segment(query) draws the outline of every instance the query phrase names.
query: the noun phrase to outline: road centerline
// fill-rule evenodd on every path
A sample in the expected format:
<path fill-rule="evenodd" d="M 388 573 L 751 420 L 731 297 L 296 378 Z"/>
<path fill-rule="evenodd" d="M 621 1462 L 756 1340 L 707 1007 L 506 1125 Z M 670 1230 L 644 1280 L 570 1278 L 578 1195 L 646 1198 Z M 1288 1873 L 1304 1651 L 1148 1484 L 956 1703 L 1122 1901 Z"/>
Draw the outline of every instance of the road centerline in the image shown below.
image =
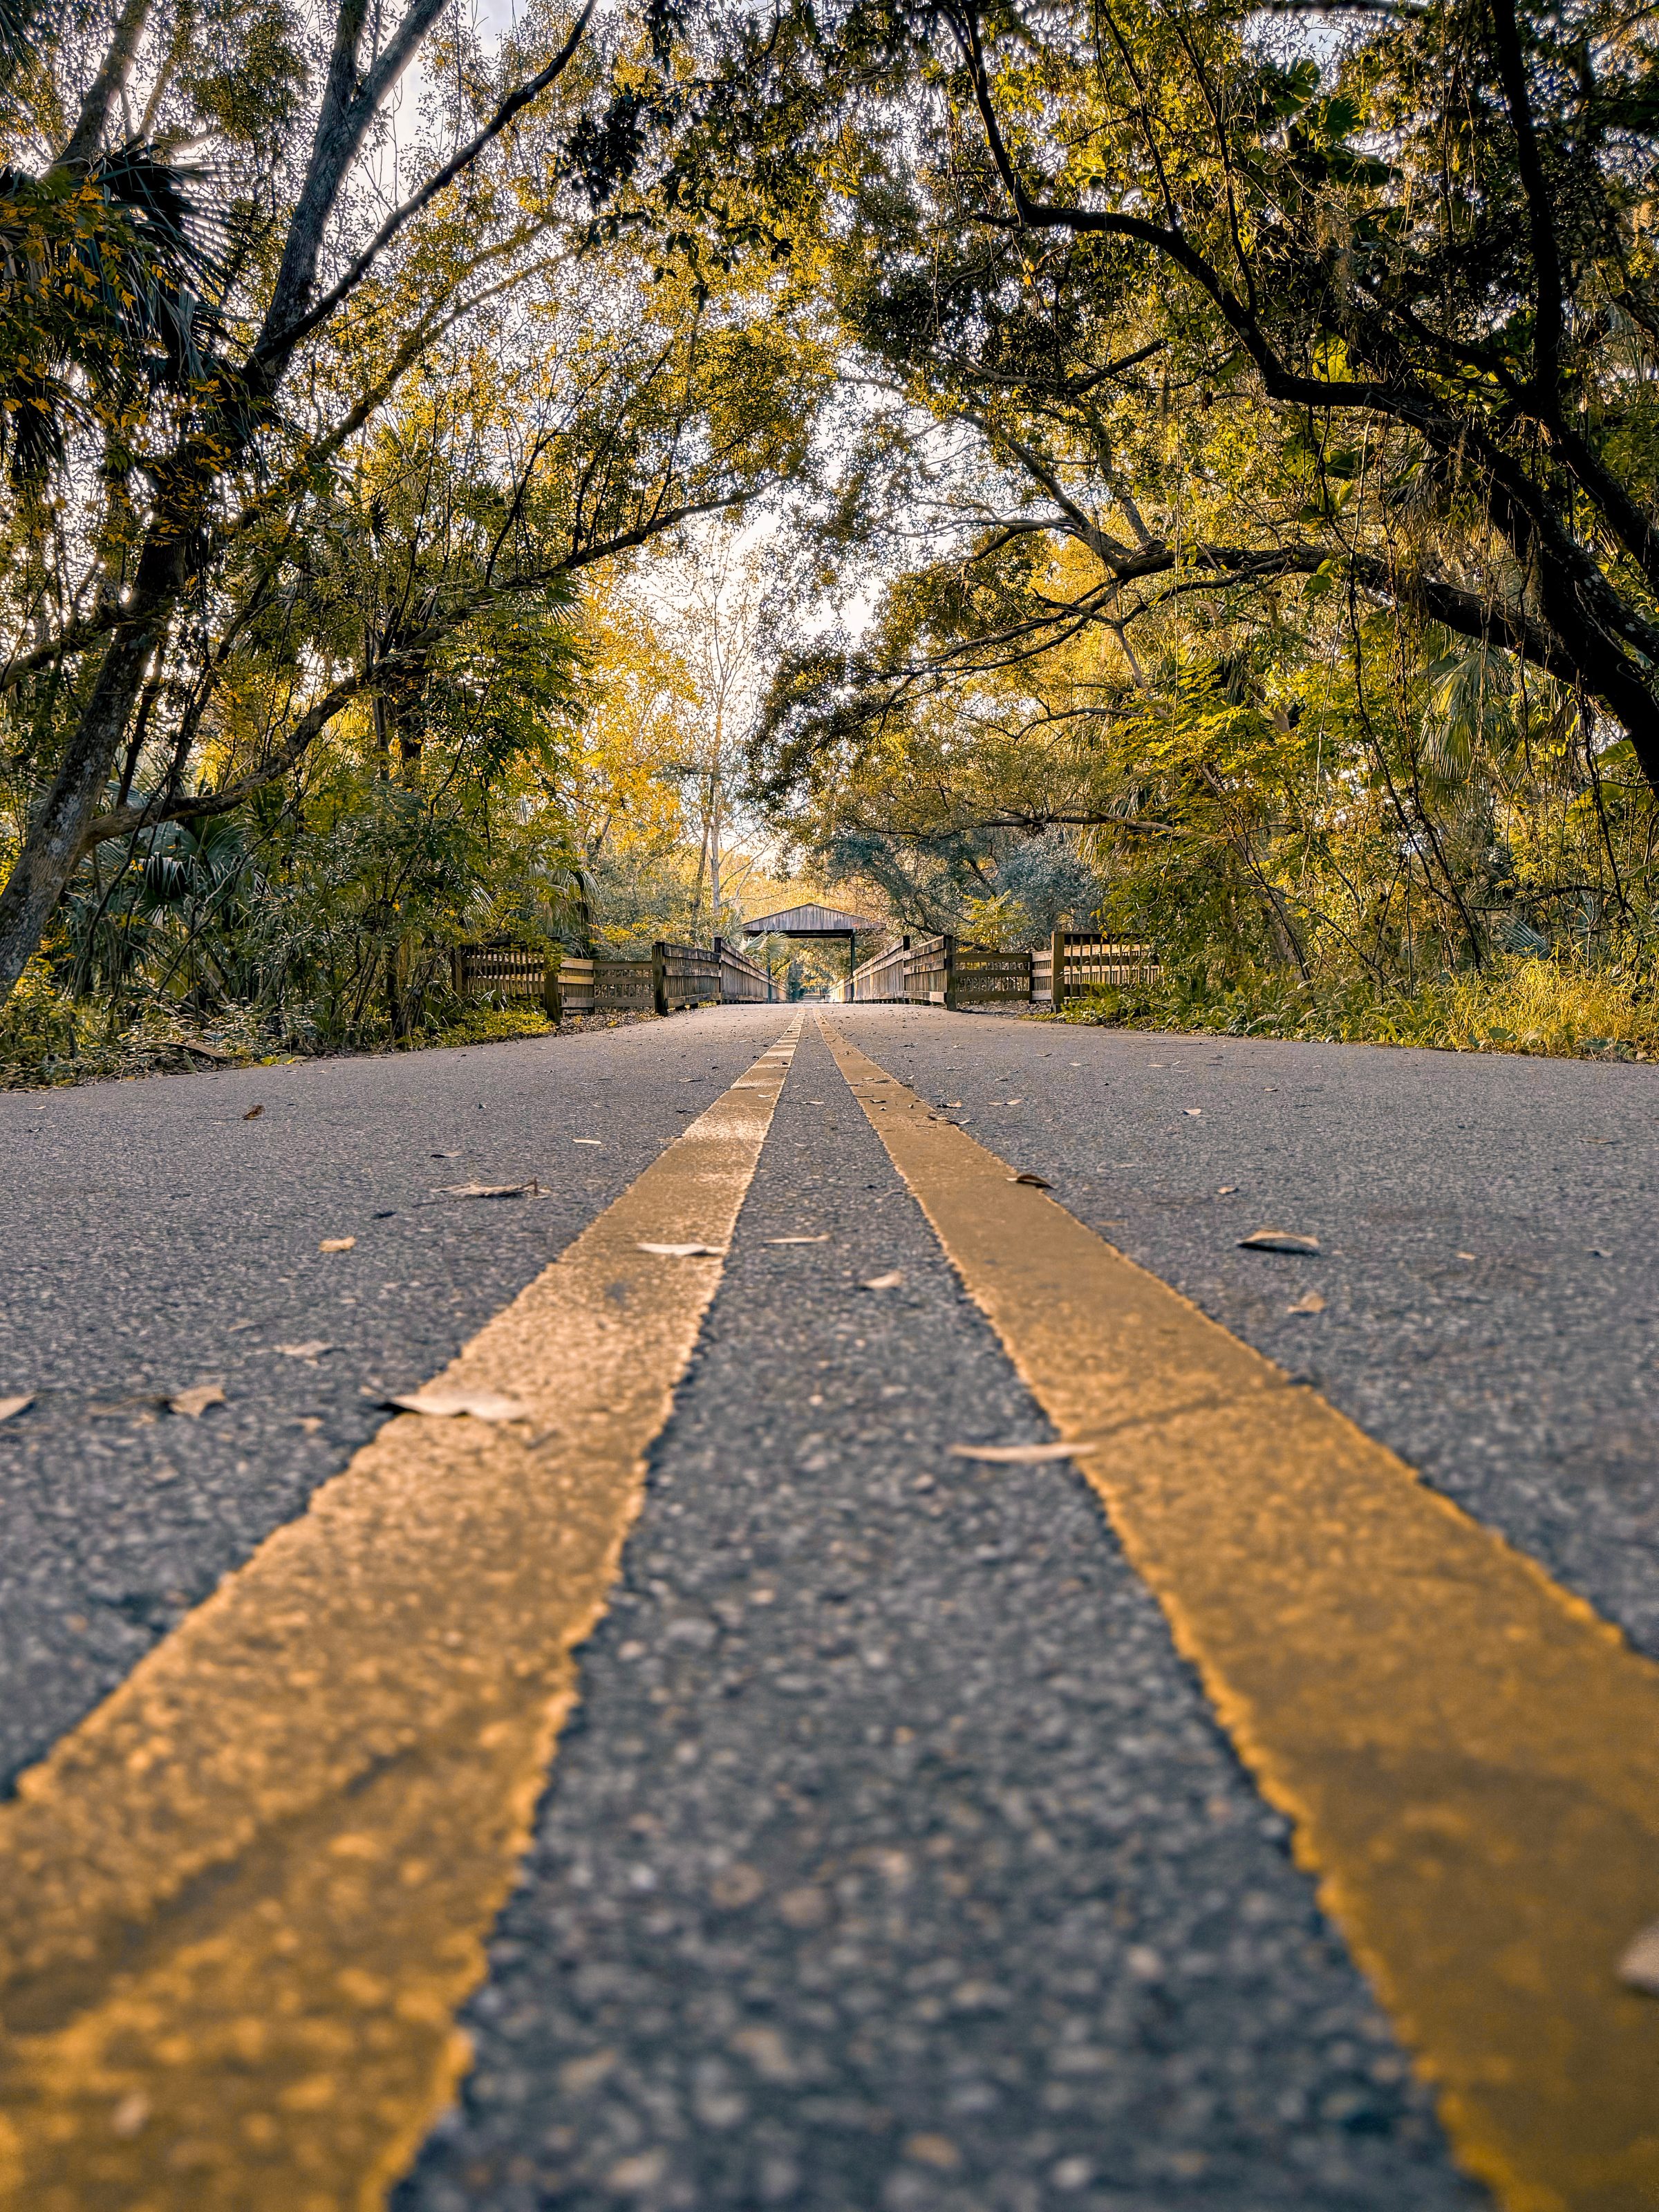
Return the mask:
<path fill-rule="evenodd" d="M 641 1493 L 644 1453 L 665 1421 L 721 1273 L 721 1260 L 641 1252 L 645 1242 L 726 1246 L 787 1069 L 775 1045 L 693 1123 L 433 1381 L 441 1389 L 499 1392 L 529 1407 L 525 1423 L 396 1417 L 33 1770 L 0 1817 L 0 2051 L 7 2118 L 0 2123 L 0 2203 L 51 2212 L 175 2203 L 187 2185 L 193 2212 L 317 2212 L 373 2202 L 407 2162 L 467 2060 L 452 2015 L 483 1971 L 483 1942 L 511 1881 L 575 1678 L 570 1652 L 602 1612 Z"/>
<path fill-rule="evenodd" d="M 1659 2075 L 1659 2008 L 1619 1987 L 1613 1960 L 1659 1903 L 1659 1670 L 1536 1565 L 1418 1480 L 1407 1465 L 1033 1188 L 826 1023 L 836 1062 L 963 1280 L 1062 1437 L 1109 1443 L 1078 1461 L 1264 1793 L 1296 1821 L 1299 1856 L 1320 1878 L 1321 1895 L 1438 2093 L 1455 2152 L 1516 2212 L 1637 2212 L 1659 2187 L 1652 2083 Z"/>

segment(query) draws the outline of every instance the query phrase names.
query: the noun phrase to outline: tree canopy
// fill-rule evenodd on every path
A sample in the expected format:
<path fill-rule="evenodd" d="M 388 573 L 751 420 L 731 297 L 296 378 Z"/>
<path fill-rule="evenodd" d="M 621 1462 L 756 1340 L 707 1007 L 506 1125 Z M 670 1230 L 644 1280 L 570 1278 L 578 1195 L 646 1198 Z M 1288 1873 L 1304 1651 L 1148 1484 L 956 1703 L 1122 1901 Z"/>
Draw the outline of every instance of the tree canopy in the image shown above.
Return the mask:
<path fill-rule="evenodd" d="M 384 21 L 362 7 L 93 0 L 0 54 L 12 164 L 1 181 L 5 791 L 15 853 L 0 901 L 0 989 L 64 916 L 173 831 L 270 818 L 313 835 L 312 794 L 363 784 L 379 808 L 497 839 L 535 814 L 570 900 L 601 864 L 646 913 L 698 839 L 693 920 L 729 805 L 776 851 L 885 896 L 896 921 L 1017 939 L 1093 909 L 1206 956 L 1387 977 L 1560 944 L 1646 943 L 1659 743 L 1653 179 L 1659 33 L 1638 8 L 1404 0 L 1243 9 L 1209 0 L 1085 0 L 1054 7 L 825 0 L 596 16 L 540 7 L 492 46 L 426 0 Z M 774 569 L 766 708 L 736 726 L 691 669 L 663 592 L 622 581 L 665 545 L 685 557 L 720 515 L 751 527 Z"/>

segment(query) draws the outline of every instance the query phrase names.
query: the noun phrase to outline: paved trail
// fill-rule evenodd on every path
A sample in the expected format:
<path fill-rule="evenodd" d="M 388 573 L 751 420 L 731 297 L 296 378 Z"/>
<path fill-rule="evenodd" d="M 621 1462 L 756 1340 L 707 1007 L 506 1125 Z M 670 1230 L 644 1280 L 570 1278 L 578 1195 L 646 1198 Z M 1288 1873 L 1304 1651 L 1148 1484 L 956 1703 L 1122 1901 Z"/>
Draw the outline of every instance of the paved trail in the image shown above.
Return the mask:
<path fill-rule="evenodd" d="M 1458 1504 L 1425 1607 L 1536 1601 L 1541 1628 L 1516 1633 L 1528 1711 L 1598 1709 L 1638 1736 L 1659 1674 L 1598 1631 L 1588 1607 L 1659 1656 L 1654 1408 L 1656 1094 L 1647 1069 L 1127 1035 L 902 1009 L 830 1009 L 769 1060 L 790 1010 L 730 1008 L 578 1039 L 0 1098 L 8 1231 L 0 1255 L 0 1390 L 35 1395 L 0 1431 L 9 1536 L 0 1561 L 0 1730 L 23 1795 L 0 1813 L 0 2016 L 13 2136 L 0 2134 L 0 2206 L 324 2211 L 390 2200 L 401 2212 L 796 2206 L 829 2212 L 1176 2212 L 1477 2207 L 1498 2197 L 1520 2212 L 1659 2202 L 1653 2141 L 1626 2124 L 1622 2067 L 1650 2080 L 1659 2004 L 1618 1989 L 1613 1942 L 1659 1912 L 1648 1775 L 1585 1727 L 1516 1726 L 1505 1685 L 1435 1658 L 1441 1766 L 1404 1747 L 1425 1842 L 1384 1868 L 1340 1821 L 1376 1779 L 1355 1767 L 1325 1813 L 1273 1781 L 1321 1688 L 1279 1690 L 1243 1728 L 1202 1605 L 1085 1479 L 1143 1459 L 980 1462 L 951 1447 L 1049 1439 L 1024 1325 L 967 1295 L 926 1157 L 896 1170 L 884 1091 L 854 1091 L 824 1038 L 848 1039 L 933 1109 L 902 1109 L 951 1174 L 950 1122 L 1054 1191 L 1031 1193 L 1034 1253 L 1060 1206 L 1309 1386 Z M 1389 1522 L 1439 1511 L 1379 1454 L 1378 1519 L 1324 1529 L 1308 1557 L 1355 1593 L 1318 1632 L 1361 1685 L 1389 1654 Z M 1488 1850 L 1497 1938 L 1437 1969 L 1433 1912 L 1412 1929 L 1409 2000 L 1366 1932 L 1365 1895 L 1432 1893 L 1454 1817 Z M 520 1394 L 524 1422 L 386 1416 L 558 1261 L 456 1374 Z M 1507 1875 L 1487 1848 L 1533 1788 L 1554 1856 Z M 1233 1605 L 1262 1647 L 1303 1632 L 1243 1556 Z M 1480 2095 L 1483 2025 L 1540 2112 L 1536 2129 Z M 1213 1450 L 1214 1516 L 1239 1516 L 1228 1413 Z M 1317 1877 L 1396 2006 L 1387 2018 L 1316 1893 Z M 1316 1260 L 1240 1250 L 1264 1224 L 1318 1237 Z M 550 1198 L 457 1199 L 443 1187 L 535 1176 Z M 1589 2049 L 1589 2121 L 1546 2110 Z M 228 1401 L 191 1421 L 159 1401 L 205 1382 Z M 1414 2051 L 1455 2085 L 1443 2116 L 1410 2069 Z M 1574 1950 L 1540 1986 L 1556 1902 Z M 725 1257 L 639 1254 L 652 1232 Z M 641 1394 L 605 1362 L 637 1345 Z"/>

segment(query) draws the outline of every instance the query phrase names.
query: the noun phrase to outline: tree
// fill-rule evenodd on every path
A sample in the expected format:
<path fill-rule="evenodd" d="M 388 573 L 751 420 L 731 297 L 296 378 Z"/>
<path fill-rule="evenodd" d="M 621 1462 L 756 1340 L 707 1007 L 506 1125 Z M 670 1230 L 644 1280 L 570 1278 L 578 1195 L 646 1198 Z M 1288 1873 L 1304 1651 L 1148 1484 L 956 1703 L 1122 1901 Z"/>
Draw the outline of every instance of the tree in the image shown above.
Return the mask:
<path fill-rule="evenodd" d="M 40 182 L 66 198 L 92 240 L 51 264 L 99 271 L 95 298 L 58 300 L 31 356 L 52 433 L 31 441 L 9 520 L 12 779 L 27 817 L 0 902 L 0 995 L 15 981 L 79 860 L 100 841 L 234 808 L 267 782 L 292 774 L 319 732 L 362 696 L 396 722 L 456 635 L 702 514 L 744 501 L 796 466 L 817 383 L 766 267 L 700 273 L 684 247 L 653 240 L 644 149 L 672 26 L 652 13 L 601 46 L 589 21 L 533 14 L 493 58 L 439 40 L 440 0 L 412 0 L 389 30 L 355 0 L 319 22 L 329 62 L 313 92 L 279 12 L 224 8 L 210 17 L 126 0 L 100 58 L 58 48 L 56 84 L 84 87 L 76 118 Z M 467 496 L 447 502 L 444 543 L 413 550 L 405 588 L 353 640 L 348 573 L 373 564 L 374 512 L 348 481 L 364 435 L 413 374 L 454 349 L 500 377 L 496 421 L 475 443 Z M 216 224 L 179 212 L 172 261 L 109 205 L 112 119 L 137 104 L 152 150 L 207 137 L 227 198 Z M 411 190 L 398 194 L 384 121 L 392 88 L 420 52 L 436 58 Z M 144 253 L 171 314 L 107 310 L 111 255 Z M 218 748 L 215 776 L 201 742 L 231 695 L 263 696 L 258 742 Z M 157 332 L 188 327 L 202 342 L 169 378 L 142 373 Z M 7 306 L 27 324 L 30 286 L 15 274 Z M 185 279 L 201 277 L 212 296 L 198 312 Z"/>
<path fill-rule="evenodd" d="M 951 553 L 964 604 L 957 655 L 1034 651 L 1084 623 L 1108 628 L 1132 655 L 1136 627 L 1176 595 L 1253 595 L 1259 610 L 1287 580 L 1358 599 L 1517 657 L 1613 719 L 1651 784 L 1659 781 L 1654 354 L 1659 326 L 1645 184 L 1659 113 L 1654 29 L 1638 9 L 1516 10 L 1511 0 L 1346 12 L 1352 32 L 1328 66 L 1296 36 L 1296 6 L 1279 11 L 1282 38 L 1226 9 L 1133 4 L 1024 11 L 946 0 L 906 12 L 854 7 L 831 25 L 803 10 L 770 64 L 804 176 L 815 161 L 842 201 L 841 289 L 852 326 L 901 396 L 974 441 L 991 464 L 975 517 L 959 501 Z M 1025 589 L 1030 536 L 1068 539 L 1087 556 L 1063 601 Z M 913 665 L 848 670 L 865 696 L 933 673 L 941 646 Z M 854 95 L 874 122 L 863 161 L 833 164 Z M 760 166 L 784 157 L 757 125 Z"/>

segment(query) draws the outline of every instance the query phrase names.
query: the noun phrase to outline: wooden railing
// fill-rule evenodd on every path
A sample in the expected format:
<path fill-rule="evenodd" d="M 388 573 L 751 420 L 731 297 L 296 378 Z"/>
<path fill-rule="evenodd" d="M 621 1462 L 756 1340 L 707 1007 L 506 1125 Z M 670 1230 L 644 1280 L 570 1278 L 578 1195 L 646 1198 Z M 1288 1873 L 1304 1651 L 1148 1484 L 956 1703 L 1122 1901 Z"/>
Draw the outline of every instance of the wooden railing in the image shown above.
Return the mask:
<path fill-rule="evenodd" d="M 751 1003 L 772 1001 L 777 991 L 768 972 L 723 939 L 716 938 L 714 944 L 720 959 L 721 997 L 725 1003 Z"/>
<path fill-rule="evenodd" d="M 872 1001 L 903 1000 L 907 995 L 906 975 L 910 951 L 908 939 L 897 945 L 857 967 L 848 982 L 840 988 L 839 996 L 844 1000 Z"/>
<path fill-rule="evenodd" d="M 647 957 L 580 956 L 550 948 L 499 944 L 456 946 L 451 953 L 452 981 L 462 997 L 539 1000 L 552 1021 L 570 1015 L 640 1012 L 663 1014 L 703 1003 L 764 1002 L 776 994 L 766 972 L 734 949 L 718 941 L 708 949 L 659 940 Z"/>
<path fill-rule="evenodd" d="M 1033 955 L 1032 997 L 1035 1002 L 1059 1006 L 1066 1000 L 1098 990 L 1152 982 L 1160 972 L 1156 949 L 1148 942 L 1115 939 L 1096 929 L 1056 929 L 1046 952 Z"/>
<path fill-rule="evenodd" d="M 863 963 L 837 994 L 843 1001 L 936 1004 L 963 1009 L 1023 1004 L 1056 1006 L 1094 990 L 1151 981 L 1160 971 L 1156 951 L 1150 944 L 1109 938 L 1098 930 L 1056 930 L 1048 947 L 1034 952 L 1009 952 L 963 942 L 947 934 L 903 943 Z"/>
<path fill-rule="evenodd" d="M 451 955 L 452 981 L 458 996 L 538 1000 L 551 1020 L 560 1019 L 560 981 L 562 957 L 558 948 L 495 943 L 453 947 Z"/>

